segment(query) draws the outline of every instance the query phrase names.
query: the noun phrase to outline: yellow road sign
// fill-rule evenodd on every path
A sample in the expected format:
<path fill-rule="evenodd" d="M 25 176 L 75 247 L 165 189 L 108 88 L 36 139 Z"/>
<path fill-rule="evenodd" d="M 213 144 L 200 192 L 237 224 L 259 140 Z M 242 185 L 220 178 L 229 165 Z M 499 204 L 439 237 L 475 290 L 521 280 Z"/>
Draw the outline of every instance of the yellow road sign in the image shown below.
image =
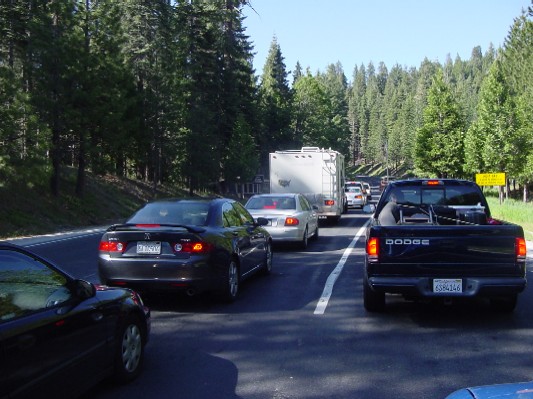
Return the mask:
<path fill-rule="evenodd" d="M 477 173 L 476 176 L 476 183 L 480 186 L 504 186 L 506 183 L 505 173 Z"/>

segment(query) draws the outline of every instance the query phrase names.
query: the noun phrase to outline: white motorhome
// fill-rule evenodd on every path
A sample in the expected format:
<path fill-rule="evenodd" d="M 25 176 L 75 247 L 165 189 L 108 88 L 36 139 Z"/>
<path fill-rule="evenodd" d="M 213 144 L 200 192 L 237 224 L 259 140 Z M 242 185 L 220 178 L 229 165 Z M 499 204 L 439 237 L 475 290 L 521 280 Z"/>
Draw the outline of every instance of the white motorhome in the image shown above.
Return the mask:
<path fill-rule="evenodd" d="M 318 147 L 303 147 L 299 150 L 287 150 L 270 153 L 270 193 L 300 193 L 305 195 L 312 204 L 318 206 L 319 219 L 330 219 L 338 221 L 343 213 L 347 211 L 346 199 L 344 189 L 345 173 L 344 156 L 339 152 L 329 149 L 322 149 Z"/>

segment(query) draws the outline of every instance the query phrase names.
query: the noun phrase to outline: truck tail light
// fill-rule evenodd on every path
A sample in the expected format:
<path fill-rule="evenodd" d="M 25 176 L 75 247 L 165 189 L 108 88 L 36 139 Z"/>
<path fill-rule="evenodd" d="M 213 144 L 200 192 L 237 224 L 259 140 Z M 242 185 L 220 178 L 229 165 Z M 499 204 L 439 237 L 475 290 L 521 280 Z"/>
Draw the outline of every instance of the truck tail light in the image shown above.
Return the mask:
<path fill-rule="evenodd" d="M 299 225 L 299 220 L 296 218 L 291 217 L 287 217 L 285 220 L 285 225 L 288 226 L 295 226 Z"/>
<path fill-rule="evenodd" d="M 516 239 L 515 237 L 515 250 L 517 258 L 518 259 L 524 260 L 526 258 L 527 252 L 526 243 L 525 239 L 521 237 L 517 237 Z"/>
<path fill-rule="evenodd" d="M 366 252 L 368 256 L 373 257 L 377 257 L 379 254 L 379 241 L 377 237 L 372 237 L 368 239 L 366 246 Z"/>

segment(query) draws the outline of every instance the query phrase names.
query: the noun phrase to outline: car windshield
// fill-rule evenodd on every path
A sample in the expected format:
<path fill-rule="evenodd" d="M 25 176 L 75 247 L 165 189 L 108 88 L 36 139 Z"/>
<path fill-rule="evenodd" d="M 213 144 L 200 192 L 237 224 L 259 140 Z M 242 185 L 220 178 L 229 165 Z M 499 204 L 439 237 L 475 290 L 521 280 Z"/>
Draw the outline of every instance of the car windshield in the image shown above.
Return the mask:
<path fill-rule="evenodd" d="M 361 189 L 357 187 L 349 187 L 345 189 L 345 192 L 350 193 L 360 193 L 361 191 Z"/>
<path fill-rule="evenodd" d="M 168 202 L 156 202 L 147 204 L 133 215 L 127 222 L 137 224 L 177 224 L 201 226 L 206 224 L 209 207 L 209 202 L 191 201 L 180 201 L 172 202 Z"/>
<path fill-rule="evenodd" d="M 270 196 L 268 197 L 252 197 L 246 205 L 246 208 L 251 210 L 264 209 L 296 209 L 296 203 L 295 198 L 291 197 L 276 197 Z"/>

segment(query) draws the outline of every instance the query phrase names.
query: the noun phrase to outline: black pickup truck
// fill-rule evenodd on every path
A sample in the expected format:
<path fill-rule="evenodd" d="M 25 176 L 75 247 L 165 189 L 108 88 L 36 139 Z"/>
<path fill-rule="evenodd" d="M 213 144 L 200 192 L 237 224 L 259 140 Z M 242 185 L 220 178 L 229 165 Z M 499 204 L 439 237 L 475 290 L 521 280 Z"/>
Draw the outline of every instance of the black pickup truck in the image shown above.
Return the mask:
<path fill-rule="evenodd" d="M 386 294 L 400 294 L 406 299 L 432 299 L 450 302 L 458 298 L 482 296 L 488 298 L 492 306 L 499 311 L 512 312 L 516 305 L 518 295 L 526 286 L 526 246 L 522 227 L 514 224 L 492 218 L 487 202 L 480 188 L 472 181 L 451 179 L 397 180 L 388 184 L 381 196 L 366 232 L 366 251 L 363 286 L 364 308 L 370 312 L 384 311 Z"/>

